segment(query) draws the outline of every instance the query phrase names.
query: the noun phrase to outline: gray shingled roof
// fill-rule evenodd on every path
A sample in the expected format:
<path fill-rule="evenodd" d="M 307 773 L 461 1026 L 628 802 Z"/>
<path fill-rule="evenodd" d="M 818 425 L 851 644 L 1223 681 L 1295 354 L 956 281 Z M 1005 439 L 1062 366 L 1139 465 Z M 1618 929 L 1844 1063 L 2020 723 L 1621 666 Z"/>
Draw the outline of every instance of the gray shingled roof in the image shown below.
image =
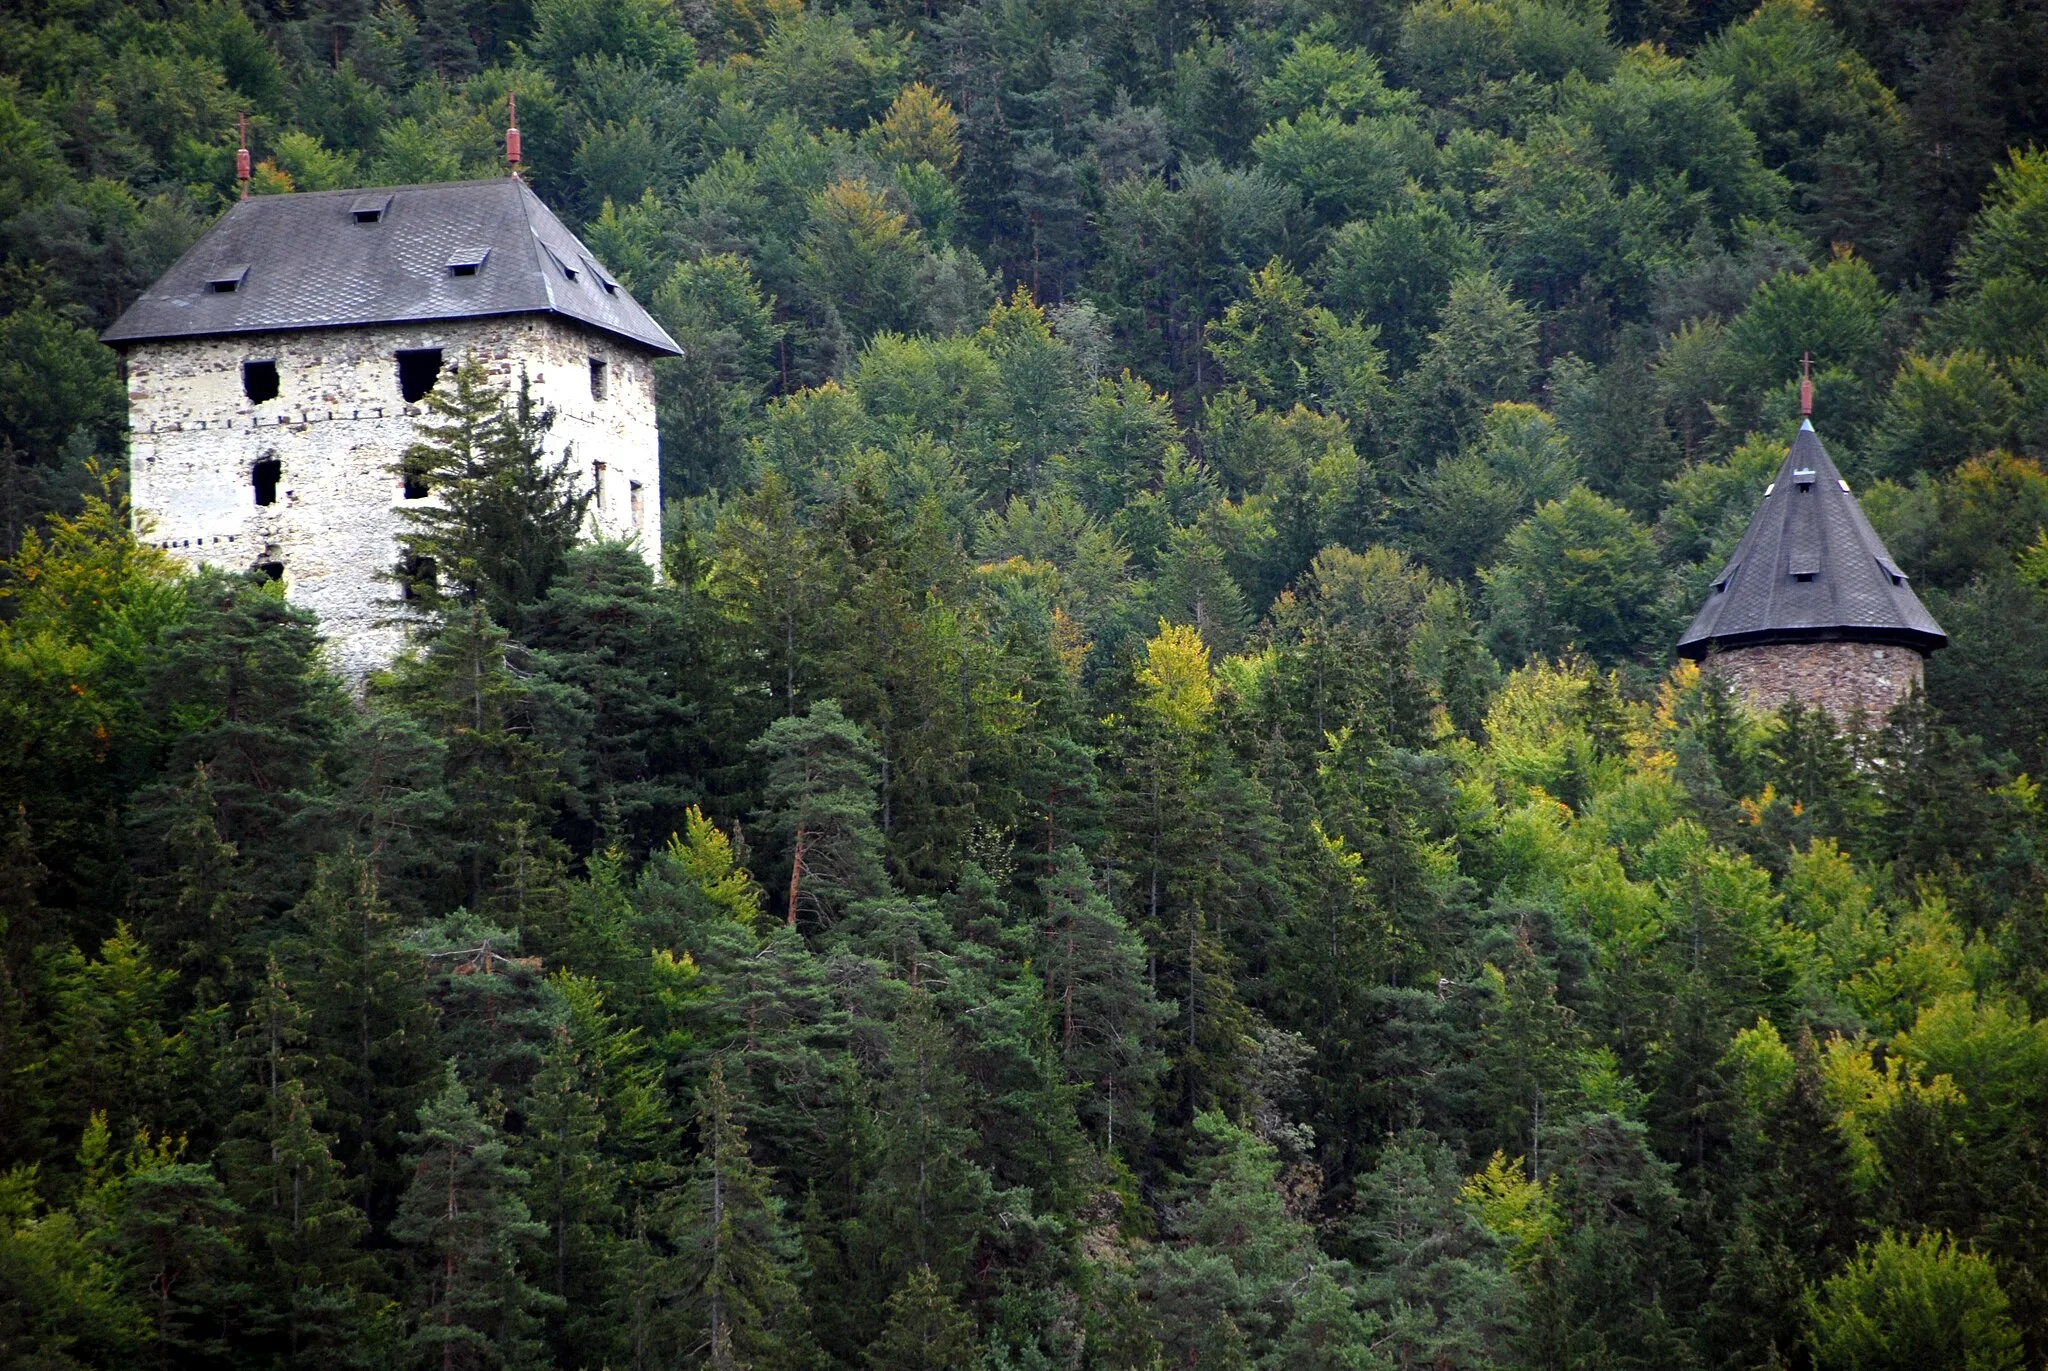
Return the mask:
<path fill-rule="evenodd" d="M 662 354 L 680 352 L 673 340 L 521 181 L 511 179 L 255 197 L 238 202 L 102 336 L 114 345 L 159 339 L 532 313 L 558 314 Z M 237 281 L 230 291 L 215 288 L 225 280 Z M 467 265 L 476 269 L 460 275 L 450 268 Z"/>
<path fill-rule="evenodd" d="M 1676 650 L 1684 657 L 1703 658 L 1710 649 L 1789 641 L 1838 640 L 1900 644 L 1926 653 L 1946 645 L 1946 634 L 1920 602 L 1874 531 L 1810 425 L 1805 422 L 1739 544 Z"/>

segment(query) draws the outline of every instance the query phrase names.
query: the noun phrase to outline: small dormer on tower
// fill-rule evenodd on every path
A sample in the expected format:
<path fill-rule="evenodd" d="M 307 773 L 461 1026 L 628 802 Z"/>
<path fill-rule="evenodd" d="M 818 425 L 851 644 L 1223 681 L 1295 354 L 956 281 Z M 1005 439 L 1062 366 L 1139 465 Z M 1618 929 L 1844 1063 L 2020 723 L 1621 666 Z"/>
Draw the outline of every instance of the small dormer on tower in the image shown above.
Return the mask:
<path fill-rule="evenodd" d="M 1676 649 L 1681 656 L 1701 660 L 1704 672 L 1729 679 L 1752 707 L 1771 711 L 1790 700 L 1825 709 L 1841 723 L 1859 717 L 1877 723 L 1922 683 L 1925 655 L 1946 645 L 1946 634 L 1913 593 L 1906 574 L 1893 561 L 1823 446 L 1808 416 L 1733 554 Z M 1810 383 L 1802 387 L 1802 409 L 1811 414 Z"/>
<path fill-rule="evenodd" d="M 653 361 L 679 351 L 673 341 L 516 175 L 496 180 L 245 198 L 235 205 L 104 336 L 124 354 L 129 388 L 132 503 L 147 539 L 189 563 L 262 571 L 282 581 L 289 599 L 319 613 L 334 665 L 353 681 L 391 660 L 402 645 L 399 600 L 407 558 L 399 509 L 434 495 L 399 465 L 442 375 L 472 354 L 508 392 L 526 377 L 536 402 L 556 414 L 549 446 L 569 450 L 592 498 L 592 534 L 635 541 L 652 566 L 661 565 Z"/>

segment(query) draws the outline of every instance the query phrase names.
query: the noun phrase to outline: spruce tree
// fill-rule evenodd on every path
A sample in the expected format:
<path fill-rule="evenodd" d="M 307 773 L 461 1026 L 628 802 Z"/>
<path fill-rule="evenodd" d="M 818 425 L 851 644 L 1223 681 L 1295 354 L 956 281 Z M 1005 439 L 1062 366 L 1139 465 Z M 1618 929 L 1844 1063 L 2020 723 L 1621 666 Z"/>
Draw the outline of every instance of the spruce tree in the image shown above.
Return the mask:
<path fill-rule="evenodd" d="M 525 375 L 511 397 L 497 387 L 482 362 L 471 354 L 426 398 L 431 417 L 421 425 L 422 438 L 406 450 L 398 465 L 408 480 L 424 482 L 434 501 L 401 508 L 404 541 L 416 570 L 402 574 L 409 603 L 423 613 L 441 612 L 454 604 L 481 607 L 496 623 L 515 623 L 520 610 L 543 597 L 582 530 L 590 498 L 568 451 L 551 461 L 546 450 L 554 415 L 538 408 Z"/>
<path fill-rule="evenodd" d="M 423 993 L 420 959 L 398 942 L 395 916 L 383 901 L 368 863 L 350 850 L 318 863 L 312 887 L 287 916 L 278 958 L 309 1016 L 306 1026 L 309 1056 L 308 1089 L 319 1094 L 326 1108 L 317 1118 L 337 1139 L 334 1151 L 348 1169 L 357 1204 L 372 1223 L 386 1220 L 404 1182 L 398 1163 L 401 1133 L 430 1089 L 441 1064 L 433 1054 L 433 1017 Z"/>
<path fill-rule="evenodd" d="M 380 1347 L 372 1314 L 376 1266 L 356 1245 L 367 1226 L 360 1207 L 350 1197 L 342 1167 L 332 1155 L 334 1139 L 317 1126 L 326 1103 L 305 1079 L 313 1060 L 306 1050 L 309 1016 L 272 957 L 237 1035 L 235 1064 L 241 1073 L 245 1105 L 216 1155 L 240 1210 L 243 1240 L 252 1260 L 251 1280 L 257 1294 L 243 1331 L 282 1352 L 294 1364 L 315 1367 L 373 1366 Z"/>
<path fill-rule="evenodd" d="M 972 1364 L 978 1349 L 974 1320 L 962 1309 L 930 1268 L 921 1266 L 910 1271 L 887 1301 L 887 1321 L 880 1336 L 864 1350 L 864 1359 L 873 1371 L 954 1371 Z"/>
<path fill-rule="evenodd" d="M 805 716 L 779 719 L 749 748 L 765 766 L 762 828 L 785 845 L 790 866 L 783 912 L 789 926 L 830 927 L 855 901 L 881 894 L 887 888 L 876 816 L 877 759 L 870 740 L 859 726 L 846 718 L 835 701 L 827 700 L 815 704 Z"/>
<path fill-rule="evenodd" d="M 534 1222 L 520 1192 L 529 1178 L 508 1161 L 508 1146 L 451 1071 L 442 1088 L 420 1111 L 418 1131 L 404 1135 L 412 1177 L 390 1226 L 391 1236 L 410 1250 L 417 1277 L 414 1305 L 418 1320 L 409 1345 L 418 1365 L 450 1371 L 500 1367 L 512 1370 L 544 1365 L 536 1316 L 551 1300 L 531 1285 L 519 1262 L 520 1247 L 546 1237 L 546 1225 Z"/>
<path fill-rule="evenodd" d="M 749 1367 L 762 1371 L 805 1366 L 810 1352 L 806 1316 L 793 1277 L 795 1250 L 767 1173 L 754 1162 L 720 1061 L 715 1058 L 697 1103 L 698 1157 L 666 1223 L 676 1250 L 674 1281 L 690 1343 L 715 1371 Z"/>

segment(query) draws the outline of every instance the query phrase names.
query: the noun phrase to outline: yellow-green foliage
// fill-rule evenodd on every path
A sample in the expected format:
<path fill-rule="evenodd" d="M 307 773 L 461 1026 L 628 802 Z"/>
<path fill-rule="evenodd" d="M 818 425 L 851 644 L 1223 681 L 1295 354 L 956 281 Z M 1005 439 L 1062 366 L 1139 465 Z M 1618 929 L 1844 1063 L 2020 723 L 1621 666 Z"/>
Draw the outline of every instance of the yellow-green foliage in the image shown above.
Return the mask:
<path fill-rule="evenodd" d="M 1562 1230 L 1562 1223 L 1554 1205 L 1548 1185 L 1528 1178 L 1522 1158 L 1508 1159 L 1497 1150 L 1484 1168 L 1470 1177 L 1462 1187 L 1461 1200 L 1489 1230 L 1508 1243 L 1510 1268 L 1520 1269 L 1536 1259 Z"/>

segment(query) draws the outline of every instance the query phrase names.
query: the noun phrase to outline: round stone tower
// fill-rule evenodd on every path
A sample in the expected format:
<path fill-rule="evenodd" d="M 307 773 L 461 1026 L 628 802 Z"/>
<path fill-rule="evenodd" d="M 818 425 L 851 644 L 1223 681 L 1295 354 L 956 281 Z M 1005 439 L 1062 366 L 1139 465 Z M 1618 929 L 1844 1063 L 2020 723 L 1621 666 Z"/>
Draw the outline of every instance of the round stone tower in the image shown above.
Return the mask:
<path fill-rule="evenodd" d="M 1842 723 L 1858 716 L 1876 722 L 1922 683 L 1925 655 L 1946 645 L 1946 635 L 1920 601 L 1874 531 L 1807 418 L 1735 551 L 1676 649 L 1681 656 L 1700 660 L 1705 673 L 1728 678 L 1751 706 L 1772 711 L 1789 700 L 1824 709 Z"/>

